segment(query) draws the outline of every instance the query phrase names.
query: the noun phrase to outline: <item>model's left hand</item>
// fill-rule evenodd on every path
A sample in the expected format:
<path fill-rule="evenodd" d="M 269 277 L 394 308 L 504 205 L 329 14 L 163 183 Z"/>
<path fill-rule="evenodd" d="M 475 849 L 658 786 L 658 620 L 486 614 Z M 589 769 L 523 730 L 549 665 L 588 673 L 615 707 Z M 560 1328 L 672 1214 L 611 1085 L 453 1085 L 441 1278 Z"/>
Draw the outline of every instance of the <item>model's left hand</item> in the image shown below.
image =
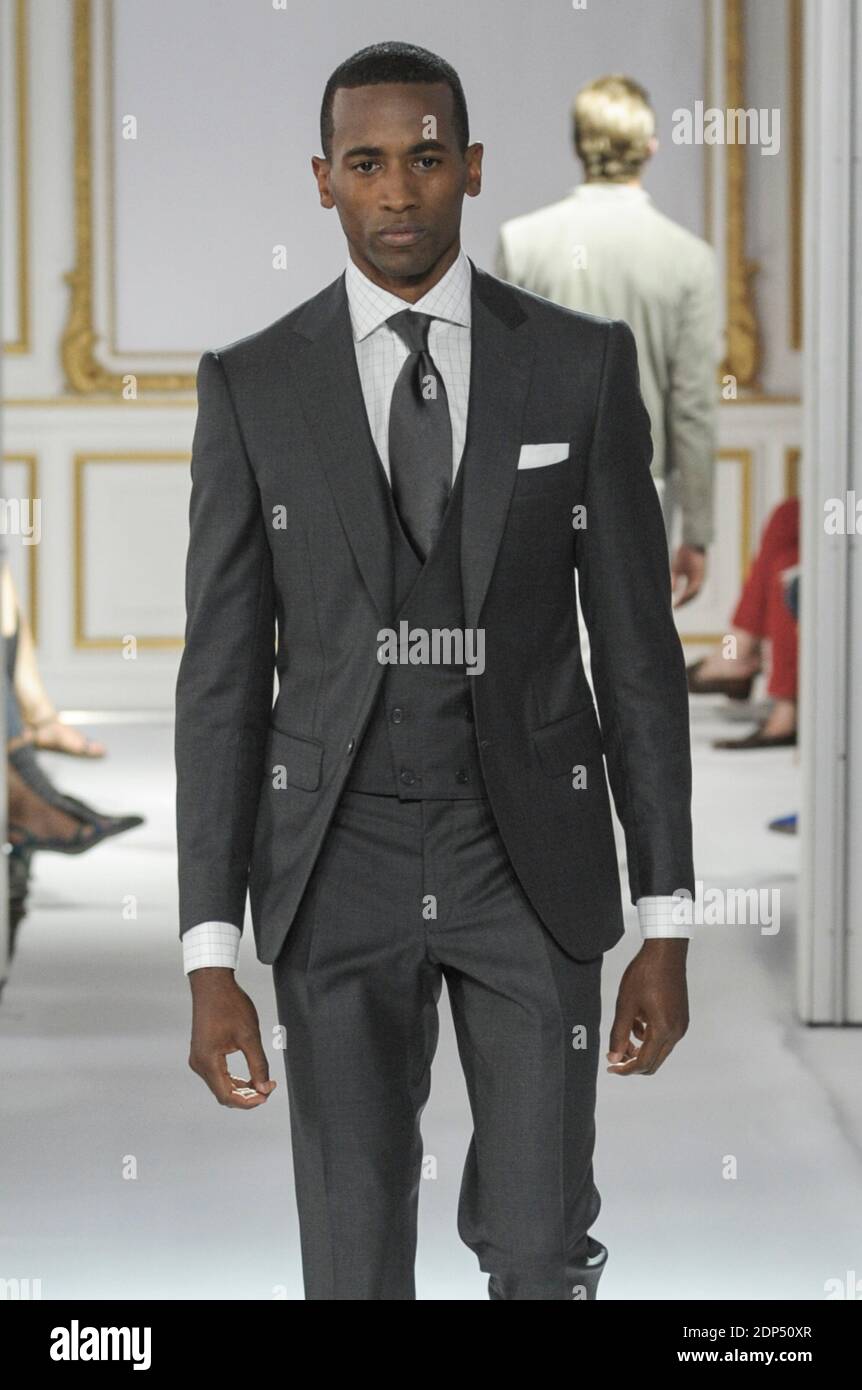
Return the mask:
<path fill-rule="evenodd" d="M 626 967 L 619 985 L 615 1018 L 611 1031 L 607 1070 L 620 1075 L 653 1074 L 662 1064 L 688 1028 L 689 1020 L 686 976 L 685 972 L 688 938 L 653 938 L 644 941 L 641 950 Z M 632 1033 L 640 1041 L 636 1043 L 630 1038 Z"/>
<path fill-rule="evenodd" d="M 705 553 L 685 544 L 678 547 L 673 557 L 671 569 L 671 582 L 674 595 L 673 607 L 681 606 L 695 597 L 702 587 L 706 573 L 706 558 Z M 680 579 L 685 581 L 681 592 L 677 593 Z"/>

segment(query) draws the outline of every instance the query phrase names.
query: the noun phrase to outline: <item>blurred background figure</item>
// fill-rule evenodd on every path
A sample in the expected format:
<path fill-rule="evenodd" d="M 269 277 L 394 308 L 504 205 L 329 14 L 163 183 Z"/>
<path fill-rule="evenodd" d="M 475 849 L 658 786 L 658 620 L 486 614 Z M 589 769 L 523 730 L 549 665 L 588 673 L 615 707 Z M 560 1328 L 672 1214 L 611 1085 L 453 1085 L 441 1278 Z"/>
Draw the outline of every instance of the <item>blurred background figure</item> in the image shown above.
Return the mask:
<path fill-rule="evenodd" d="M 798 582 L 800 514 L 799 499 L 794 496 L 775 508 L 764 527 L 760 543 L 724 641 L 688 667 L 689 691 L 694 694 L 724 694 L 735 700 L 749 699 L 754 679 L 763 668 L 766 646 L 769 657 L 767 693 L 772 703 L 768 716 L 749 734 L 740 738 L 724 738 L 712 741 L 715 748 L 736 749 L 795 746 L 797 742 L 798 659 Z"/>
<path fill-rule="evenodd" d="M 800 584 L 801 565 L 795 565 L 784 572 L 784 599 L 795 621 L 799 622 Z M 773 818 L 768 825 L 769 830 L 781 834 L 795 835 L 799 834 L 799 820 L 798 811 Z"/>
<path fill-rule="evenodd" d="M 3 633 L 7 642 L 6 664 L 12 687 L 7 693 L 7 737 L 20 736 L 29 730 L 31 735 L 27 740 L 35 749 L 60 752 L 74 756 L 96 758 L 104 756 L 106 751 L 104 745 L 88 738 L 79 730 L 61 720 L 55 705 L 47 693 L 39 671 L 31 629 L 25 614 L 21 611 L 8 562 L 4 561 L 0 573 L 2 592 Z"/>
<path fill-rule="evenodd" d="M 493 270 L 504 279 L 570 308 L 628 322 L 636 338 L 642 396 L 650 417 L 654 450 L 652 470 L 662 501 L 669 542 L 677 511 L 681 511 L 681 542 L 671 558 L 676 606 L 689 601 L 700 591 L 706 572 L 706 550 L 714 536 L 713 508 L 719 330 L 715 252 L 708 243 L 660 213 L 641 184 L 642 170 L 657 148 L 655 117 L 645 89 L 629 77 L 613 75 L 597 79 L 579 90 L 573 109 L 573 140 L 586 180 L 560 201 L 510 220 L 501 225 Z"/>
<path fill-rule="evenodd" d="M 7 766 L 7 841 L 9 852 L 10 959 L 14 952 L 18 929 L 25 912 L 33 853 L 38 850 L 72 854 L 84 853 L 105 839 L 142 824 L 145 818 L 137 814 L 119 815 L 101 813 L 84 801 L 58 788 L 40 765 L 37 750 L 49 750 L 85 758 L 102 757 L 106 749 L 61 720 L 41 681 L 29 627 L 21 612 L 8 563 L 4 562 L 0 574 L 0 607 L 5 648 L 4 678 L 5 682 Z"/>

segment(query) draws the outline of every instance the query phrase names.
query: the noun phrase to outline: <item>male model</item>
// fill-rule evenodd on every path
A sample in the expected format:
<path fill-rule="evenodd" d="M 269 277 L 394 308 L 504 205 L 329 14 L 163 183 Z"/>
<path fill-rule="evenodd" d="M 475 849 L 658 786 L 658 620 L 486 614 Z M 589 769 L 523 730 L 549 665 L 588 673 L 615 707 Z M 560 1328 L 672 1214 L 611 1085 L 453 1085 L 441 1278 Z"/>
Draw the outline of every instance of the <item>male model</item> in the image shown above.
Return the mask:
<path fill-rule="evenodd" d="M 601 1205 L 592 1170 L 602 956 L 623 934 L 620 887 L 603 754 L 626 835 L 630 886 L 647 939 L 623 976 L 607 1058 L 619 1074 L 654 1073 L 687 1028 L 685 941 L 674 892 L 692 892 L 688 707 L 683 654 L 672 620 L 667 550 L 631 333 L 625 325 L 570 312 L 482 272 L 459 247 L 462 197 L 480 193 L 482 144 L 471 144 L 459 77 L 441 58 L 406 43 L 365 48 L 339 67 L 326 85 L 320 121 L 324 157 L 312 160 L 323 207 L 336 207 L 349 246 L 346 273 L 268 328 L 200 359 L 187 574 L 187 631 L 176 697 L 180 929 L 194 1003 L 190 1063 L 224 1105 L 248 1109 L 265 1102 L 272 1088 L 254 1006 L 233 979 L 248 887 L 258 958 L 272 965 L 284 1045 L 306 1298 L 413 1300 L 421 1129 L 438 1029 L 437 1005 L 445 976 L 475 1125 L 459 1197 L 458 1230 L 488 1274 L 491 1299 L 592 1299 L 608 1251 L 588 1233 Z M 573 568 L 577 566 L 593 650 L 601 728 L 580 660 Z M 251 1076 L 231 1078 L 224 1058 L 242 1050 Z"/>
<path fill-rule="evenodd" d="M 561 200 L 503 223 L 493 265 L 498 276 L 574 310 L 626 321 L 636 340 L 641 391 L 650 419 L 654 449 L 651 469 L 661 496 L 669 540 L 677 511 L 681 512 L 681 542 L 672 553 L 672 576 L 679 605 L 693 599 L 702 586 L 706 571 L 705 551 L 714 538 L 714 474 L 719 343 L 716 258 L 712 246 L 660 212 L 642 185 L 643 170 L 658 148 L 655 115 L 644 88 L 628 76 L 610 75 L 593 80 L 577 93 L 573 110 L 574 146 L 584 168 L 584 181 Z"/>

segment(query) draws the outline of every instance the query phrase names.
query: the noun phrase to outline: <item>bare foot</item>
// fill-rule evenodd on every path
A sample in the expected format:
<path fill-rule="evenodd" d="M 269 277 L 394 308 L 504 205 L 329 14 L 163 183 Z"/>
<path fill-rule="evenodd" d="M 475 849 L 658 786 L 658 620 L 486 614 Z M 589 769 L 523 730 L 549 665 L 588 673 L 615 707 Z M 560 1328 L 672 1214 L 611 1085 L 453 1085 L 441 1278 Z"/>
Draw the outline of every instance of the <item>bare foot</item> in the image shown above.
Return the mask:
<path fill-rule="evenodd" d="M 761 658 L 753 639 L 749 638 L 749 643 L 744 651 L 742 642 L 738 644 L 736 657 L 725 656 L 720 646 L 713 649 L 704 657 L 697 674 L 699 680 L 742 678 L 757 674 L 761 668 Z"/>
<path fill-rule="evenodd" d="M 106 749 L 104 745 L 87 737 L 76 728 L 63 722 L 57 715 L 37 722 L 33 726 L 33 741 L 36 748 L 45 751 L 57 751 L 83 757 L 95 758 L 104 756 Z"/>

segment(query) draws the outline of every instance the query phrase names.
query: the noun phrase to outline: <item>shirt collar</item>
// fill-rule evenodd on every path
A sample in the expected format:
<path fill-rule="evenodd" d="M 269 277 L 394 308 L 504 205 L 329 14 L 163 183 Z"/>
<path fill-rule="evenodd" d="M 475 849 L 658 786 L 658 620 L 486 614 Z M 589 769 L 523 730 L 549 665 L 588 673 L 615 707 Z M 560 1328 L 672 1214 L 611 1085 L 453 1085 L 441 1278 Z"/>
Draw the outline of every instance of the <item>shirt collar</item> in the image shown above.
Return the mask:
<path fill-rule="evenodd" d="M 471 294 L 472 274 L 469 260 L 462 246 L 455 260 L 440 280 L 414 304 L 408 304 L 405 300 L 375 284 L 356 265 L 352 259 L 348 259 L 345 280 L 354 339 L 360 342 L 395 313 L 408 308 L 467 327 L 471 326 Z"/>

